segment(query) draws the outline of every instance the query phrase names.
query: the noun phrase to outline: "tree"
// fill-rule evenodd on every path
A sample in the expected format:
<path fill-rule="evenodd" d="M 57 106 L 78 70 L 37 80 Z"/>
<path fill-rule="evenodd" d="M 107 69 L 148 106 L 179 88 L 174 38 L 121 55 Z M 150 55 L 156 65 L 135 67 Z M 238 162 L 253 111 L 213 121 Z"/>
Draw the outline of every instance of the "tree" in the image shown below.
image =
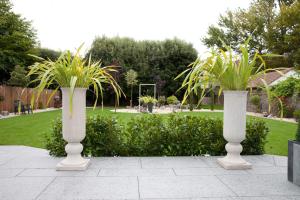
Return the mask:
<path fill-rule="evenodd" d="M 26 20 L 19 15 L 15 14 L 12 10 L 12 5 L 9 0 L 0 0 L 0 81 L 4 81 L 8 79 L 10 73 L 16 65 L 25 66 L 31 65 L 35 59 L 27 54 L 35 54 L 34 46 L 36 45 L 36 34 L 32 27 L 30 22 Z"/>
<path fill-rule="evenodd" d="M 49 59 L 53 61 L 57 60 L 57 59 L 61 54 L 61 52 L 60 51 L 56 51 L 51 49 L 45 48 L 39 48 L 35 49 L 37 50 L 37 56 L 45 59 Z"/>
<path fill-rule="evenodd" d="M 298 66 L 300 62 L 300 49 L 299 45 L 300 35 L 299 29 L 300 21 L 300 1 L 286 0 L 253 0 L 249 8 L 247 9 L 239 9 L 235 11 L 228 11 L 223 15 L 221 15 L 217 25 L 211 25 L 208 30 L 208 35 L 201 40 L 207 47 L 222 47 L 221 38 L 226 44 L 230 44 L 233 49 L 238 50 L 238 44 L 246 40 L 249 36 L 253 37 L 249 44 L 251 49 L 256 49 L 261 53 L 272 53 L 286 56 L 278 57 L 266 58 L 267 65 L 271 67 L 285 67 Z"/>
<path fill-rule="evenodd" d="M 173 79 L 188 66 L 192 62 L 197 58 L 197 52 L 191 44 L 176 38 L 174 39 L 169 39 L 162 41 L 150 41 L 152 40 L 139 41 L 129 38 L 114 37 L 110 38 L 104 36 L 102 37 L 97 37 L 93 42 L 90 49 L 86 55 L 87 58 L 91 53 L 93 61 L 101 59 L 104 66 L 115 65 L 122 66 L 123 71 L 120 71 L 120 78 L 118 82 L 123 89 L 124 92 L 129 94 L 130 92 L 125 79 L 125 73 L 130 69 L 135 70 L 138 74 L 140 83 L 155 83 L 162 87 L 161 91 L 159 91 L 160 95 L 169 96 L 175 93 L 180 86 L 180 82 Z M 104 101 L 107 103 L 113 104 L 112 100 L 113 98 L 110 94 L 109 90 L 112 90 L 107 87 Z M 138 92 L 133 90 L 133 99 L 138 96 Z M 182 93 L 177 93 L 178 97 L 182 96 Z M 125 101 L 121 99 L 121 104 Z"/>
<path fill-rule="evenodd" d="M 8 84 L 14 86 L 26 87 L 28 84 L 30 80 L 30 79 L 27 75 L 27 71 L 22 67 L 18 65 L 14 67 L 14 69 L 10 74 L 10 79 L 8 80 Z"/>
<path fill-rule="evenodd" d="M 131 108 L 133 104 L 132 103 L 133 101 L 132 100 L 133 86 L 137 84 L 138 82 L 137 78 L 138 76 L 137 72 L 131 69 L 130 70 L 126 72 L 125 77 L 125 81 L 126 79 L 127 85 L 131 88 L 131 92 L 130 94 L 131 98 L 130 102 L 130 106 Z"/>

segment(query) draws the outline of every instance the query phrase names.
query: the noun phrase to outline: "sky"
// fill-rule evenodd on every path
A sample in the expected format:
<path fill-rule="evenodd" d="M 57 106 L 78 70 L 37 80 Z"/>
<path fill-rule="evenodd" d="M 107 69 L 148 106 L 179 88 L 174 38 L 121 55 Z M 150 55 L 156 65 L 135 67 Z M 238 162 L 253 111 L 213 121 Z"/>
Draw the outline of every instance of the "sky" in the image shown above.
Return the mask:
<path fill-rule="evenodd" d="M 212 24 L 216 24 L 220 14 L 223 14 L 227 9 L 233 10 L 239 7 L 244 8 L 248 8 L 250 0 L 11 0 L 14 6 L 13 10 L 27 19 L 31 21 L 33 26 L 36 30 L 38 39 L 42 47 L 49 48 L 56 50 L 69 50 L 73 51 L 84 42 L 84 52 L 89 48 L 96 36 L 100 36 L 104 35 L 110 37 L 116 36 L 133 38 L 137 40 L 162 40 L 176 37 L 184 40 L 192 44 L 200 54 L 206 51 L 206 47 L 202 44 L 201 40 L 207 33 L 208 27 Z"/>

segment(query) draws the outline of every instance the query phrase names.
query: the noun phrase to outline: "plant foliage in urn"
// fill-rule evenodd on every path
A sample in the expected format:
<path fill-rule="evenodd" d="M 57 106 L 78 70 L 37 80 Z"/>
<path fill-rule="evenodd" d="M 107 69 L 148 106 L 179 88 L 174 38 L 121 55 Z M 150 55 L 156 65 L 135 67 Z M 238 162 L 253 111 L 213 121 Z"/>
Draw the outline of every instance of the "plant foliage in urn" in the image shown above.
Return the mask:
<path fill-rule="evenodd" d="M 82 44 L 77 50 L 74 55 L 69 51 L 63 52 L 56 61 L 48 60 L 42 59 L 44 58 L 36 57 L 42 62 L 38 62 L 28 68 L 30 69 L 28 76 L 37 77 L 31 82 L 38 83 L 37 87 L 35 88 L 37 93 L 37 100 L 43 89 L 52 86 L 56 86 L 55 90 L 54 90 L 49 99 L 48 103 L 55 93 L 59 88 L 70 88 L 70 93 L 73 94 L 75 88 L 87 88 L 92 85 L 96 98 L 94 105 L 95 107 L 100 93 L 101 98 L 103 95 L 103 84 L 106 83 L 111 85 L 115 92 L 118 98 L 119 96 L 120 98 L 122 90 L 114 79 L 111 73 L 117 71 L 117 68 L 115 66 L 111 66 L 101 67 L 101 61 L 92 62 L 90 57 L 88 61 L 84 59 L 79 55 Z M 73 97 L 71 94 L 70 99 L 71 104 Z"/>
<path fill-rule="evenodd" d="M 81 154 L 83 147 L 80 142 L 86 137 L 86 91 L 91 85 L 95 94 L 96 98 L 94 106 L 95 108 L 99 95 L 103 98 L 103 84 L 110 84 L 119 98 L 121 94 L 121 89 L 111 74 L 111 73 L 116 71 L 116 68 L 112 66 L 106 67 L 101 67 L 101 62 L 92 62 L 91 59 L 85 61 L 79 54 L 81 47 L 80 47 L 73 56 L 70 51 L 63 52 L 56 61 L 42 59 L 29 68 L 30 70 L 28 76 L 36 77 L 33 82 L 37 84 L 35 91 L 38 99 L 43 89 L 52 85 L 56 87 L 54 91 L 50 96 L 48 102 L 59 88 L 61 88 L 62 94 L 62 130 L 64 140 L 68 142 L 65 148 L 67 155 L 67 157 L 57 164 L 56 169 L 59 170 L 85 170 L 89 164 L 89 159 L 82 158 Z M 34 102 L 34 94 L 32 97 L 32 106 Z"/>
<path fill-rule="evenodd" d="M 149 112 L 152 113 L 154 104 L 157 103 L 157 99 L 150 96 L 142 96 L 144 97 L 140 97 L 140 100 L 142 103 L 147 105 L 148 109 Z"/>
<path fill-rule="evenodd" d="M 202 90 L 204 88 L 209 90 L 211 84 L 219 87 L 219 95 L 224 90 L 224 119 L 223 136 L 228 142 L 226 145 L 227 156 L 218 160 L 219 164 L 226 169 L 243 169 L 250 168 L 251 164 L 245 161 L 240 155 L 242 151 L 242 147 L 240 143 L 245 139 L 246 118 L 247 89 L 250 82 L 264 74 L 267 70 L 262 56 L 256 51 L 253 53 L 247 49 L 250 38 L 240 45 L 239 52 L 241 53 L 235 53 L 230 47 L 223 43 L 224 49 L 212 50 L 209 55 L 205 60 L 197 59 L 192 63 L 188 69 L 179 74 L 177 78 L 185 76 L 181 87 L 186 89 L 183 100 L 184 103 L 191 93 L 200 94 L 203 98 L 207 90 Z M 263 78 L 261 82 L 265 83 Z M 202 99 L 201 97 L 199 103 L 200 103 Z"/>

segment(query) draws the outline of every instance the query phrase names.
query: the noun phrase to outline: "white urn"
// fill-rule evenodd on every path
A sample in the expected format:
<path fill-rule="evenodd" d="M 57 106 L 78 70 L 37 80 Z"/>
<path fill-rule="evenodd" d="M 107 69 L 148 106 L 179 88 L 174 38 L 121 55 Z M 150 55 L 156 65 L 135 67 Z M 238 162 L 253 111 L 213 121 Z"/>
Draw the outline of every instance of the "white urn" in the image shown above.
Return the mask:
<path fill-rule="evenodd" d="M 70 88 L 61 88 L 62 94 L 62 127 L 63 139 L 69 143 L 65 146 L 65 150 L 68 156 L 56 165 L 56 170 L 84 170 L 88 167 L 90 160 L 82 157 L 81 153 L 83 149 L 83 145 L 80 142 L 85 138 L 86 134 L 86 88 L 75 88 L 74 90 L 72 102 L 70 102 Z M 70 110 L 70 103 L 72 103 L 72 107 Z"/>
<path fill-rule="evenodd" d="M 228 142 L 225 147 L 227 154 L 225 157 L 218 159 L 218 163 L 225 169 L 247 169 L 251 168 L 251 164 L 246 161 L 242 158 L 240 154 L 243 149 L 240 143 L 245 139 L 246 133 L 246 115 L 247 95 L 247 91 L 224 91 L 224 116 L 223 133 L 224 139 Z"/>

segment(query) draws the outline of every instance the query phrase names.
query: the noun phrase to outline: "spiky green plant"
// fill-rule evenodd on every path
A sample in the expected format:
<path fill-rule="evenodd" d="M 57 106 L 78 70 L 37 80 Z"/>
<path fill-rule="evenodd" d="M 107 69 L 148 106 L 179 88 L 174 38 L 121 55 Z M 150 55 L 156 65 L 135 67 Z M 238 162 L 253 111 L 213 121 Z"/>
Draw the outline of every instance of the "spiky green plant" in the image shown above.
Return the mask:
<path fill-rule="evenodd" d="M 32 76 L 36 78 L 31 82 L 38 84 L 35 89 L 36 94 L 32 96 L 31 103 L 34 107 L 34 99 L 38 99 L 42 91 L 46 88 L 52 85 L 56 87 L 49 97 L 47 104 L 48 104 L 53 96 L 60 87 L 65 87 L 70 88 L 70 109 L 72 112 L 72 105 L 74 90 L 76 88 L 87 88 L 91 85 L 96 97 L 94 107 L 96 106 L 99 95 L 103 98 L 103 84 L 110 84 L 114 90 L 118 100 L 121 95 L 122 91 L 118 84 L 112 76 L 111 73 L 117 71 L 116 67 L 113 66 L 101 67 L 101 62 L 92 62 L 90 56 L 88 60 L 84 59 L 79 55 L 82 44 L 77 50 L 74 56 L 70 51 L 63 52 L 57 60 L 53 61 L 49 59 L 47 60 L 38 57 L 40 61 L 29 67 L 29 71 L 28 76 Z"/>
<path fill-rule="evenodd" d="M 180 89 L 185 89 L 185 92 L 183 102 L 185 102 L 190 93 L 194 92 L 196 94 L 202 91 L 200 97 L 199 104 L 205 95 L 206 90 L 202 90 L 206 87 L 209 91 L 210 85 L 214 85 L 219 86 L 219 96 L 223 90 L 247 90 L 251 81 L 259 77 L 261 78 L 264 73 L 271 70 L 275 70 L 281 73 L 278 69 L 267 69 L 263 57 L 258 52 L 250 53 L 248 49 L 249 38 L 244 44 L 240 45 L 240 53 L 236 53 L 228 46 L 223 42 L 224 47 L 226 51 L 221 49 L 217 50 L 212 50 L 207 58 L 203 60 L 198 58 L 192 63 L 190 64 L 189 68 L 184 71 L 175 78 L 177 79 L 180 77 L 185 76 Z M 262 78 L 261 80 L 265 87 L 261 89 L 268 89 L 266 82 Z M 274 97 L 269 90 L 266 92 Z"/>
<path fill-rule="evenodd" d="M 142 96 L 141 98 L 140 96 L 140 101 L 141 101 L 146 104 L 152 103 L 153 104 L 157 103 L 157 99 L 153 97 L 149 96 Z"/>

